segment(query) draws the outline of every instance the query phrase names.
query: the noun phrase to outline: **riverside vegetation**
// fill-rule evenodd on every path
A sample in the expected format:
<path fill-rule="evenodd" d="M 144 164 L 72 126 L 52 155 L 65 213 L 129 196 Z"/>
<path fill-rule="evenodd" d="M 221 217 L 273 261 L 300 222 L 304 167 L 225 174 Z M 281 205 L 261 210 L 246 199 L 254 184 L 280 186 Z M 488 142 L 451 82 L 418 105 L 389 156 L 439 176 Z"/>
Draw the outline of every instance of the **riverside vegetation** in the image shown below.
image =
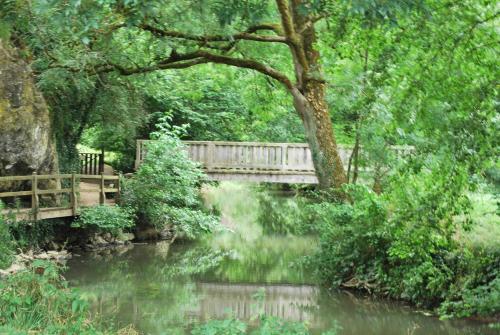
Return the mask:
<path fill-rule="evenodd" d="M 438 0 L 403 1 L 361 0 L 354 1 L 304 0 L 195 1 L 58 1 L 0 0 L 0 64 L 9 71 L 0 71 L 0 98 L 0 148 L 10 148 L 14 142 L 21 152 L 0 151 L 0 172 L 15 174 L 54 172 L 70 173 L 79 169 L 77 146 L 106 151 L 106 162 L 121 172 L 132 172 L 136 139 L 159 139 L 150 146 L 144 163 L 131 179 L 122 180 L 123 197 L 119 206 L 87 208 L 74 222 L 54 220 L 15 223 L 0 214 L 0 268 L 8 268 L 19 250 L 46 249 L 59 238 L 63 244 L 73 238 L 109 234 L 114 239 L 139 230 L 151 232 L 148 237 L 202 239 L 218 228 L 218 209 L 204 207 L 200 189 L 205 180 L 201 169 L 185 157 L 180 139 L 288 142 L 308 142 L 312 148 L 322 187 L 290 186 L 295 198 L 277 201 L 263 192 L 261 222 L 266 232 L 287 235 L 314 235 L 319 241 L 315 255 L 303 259 L 326 287 L 356 289 L 372 295 L 402 300 L 446 318 L 473 318 L 498 323 L 500 311 L 500 250 L 498 130 L 498 4 L 491 0 L 442 1 Z M 93 319 L 83 298 L 66 284 L 55 265 L 37 262 L 22 272 L 0 280 L 0 332 L 20 334 L 31 332 L 62 334 L 134 333 L 134 329 L 114 329 Z M 260 315 L 260 331 L 233 319 L 209 322 L 192 330 L 194 334 L 284 333 L 305 334 L 304 325 L 287 323 Z M 336 142 L 354 147 L 345 170 L 337 158 Z M 388 150 L 391 145 L 412 145 L 413 154 L 398 161 Z M 42 129 L 44 148 L 28 144 L 33 129 Z"/>

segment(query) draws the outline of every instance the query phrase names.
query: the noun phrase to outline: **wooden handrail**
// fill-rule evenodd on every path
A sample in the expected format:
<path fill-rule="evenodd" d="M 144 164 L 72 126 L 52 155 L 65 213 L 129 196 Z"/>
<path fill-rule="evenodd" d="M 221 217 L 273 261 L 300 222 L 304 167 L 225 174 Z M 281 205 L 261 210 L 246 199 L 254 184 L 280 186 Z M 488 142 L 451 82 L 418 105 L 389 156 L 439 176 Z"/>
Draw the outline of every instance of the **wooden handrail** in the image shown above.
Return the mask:
<path fill-rule="evenodd" d="M 27 196 L 31 196 L 31 204 L 30 208 L 3 209 L 2 214 L 13 212 L 17 220 L 31 220 L 35 221 L 42 219 L 60 217 L 73 216 L 77 216 L 81 207 L 78 201 L 78 192 L 99 192 L 99 201 L 92 205 L 102 205 L 106 203 L 106 194 L 113 193 L 119 198 L 120 186 L 119 184 L 120 176 L 91 175 L 83 174 L 64 174 L 38 175 L 35 173 L 29 176 L 8 176 L 0 177 L 0 182 L 23 181 L 31 181 L 31 185 L 30 190 L 17 191 L 11 192 L 0 192 L 0 198 L 10 198 Z M 63 194 L 64 193 L 70 194 L 70 203 L 68 207 L 40 208 L 40 196 Z M 62 188 L 58 187 L 54 188 L 44 189 L 39 189 L 39 182 L 49 180 L 60 180 L 63 179 L 69 179 L 70 187 Z M 83 180 L 97 181 L 98 188 L 81 190 L 78 184 Z M 117 186 L 111 185 L 106 185 L 106 181 L 118 181 Z"/>
<path fill-rule="evenodd" d="M 308 144 L 304 143 L 274 143 L 252 142 L 216 141 L 183 141 L 192 160 L 200 163 L 208 172 L 213 171 L 232 169 L 236 170 L 243 169 L 256 171 L 260 170 L 277 171 L 306 171 L 313 172 L 315 171 L 311 153 Z M 137 146 L 135 167 L 138 168 L 144 159 L 146 152 L 145 145 L 153 140 L 137 140 Z M 339 145 L 339 151 L 341 158 L 346 166 L 353 147 L 351 146 Z M 399 158 L 415 150 L 410 146 L 394 146 L 391 148 Z"/>
<path fill-rule="evenodd" d="M 104 173 L 104 152 L 99 153 L 79 153 L 80 163 L 80 173 L 82 174 L 99 175 Z"/>

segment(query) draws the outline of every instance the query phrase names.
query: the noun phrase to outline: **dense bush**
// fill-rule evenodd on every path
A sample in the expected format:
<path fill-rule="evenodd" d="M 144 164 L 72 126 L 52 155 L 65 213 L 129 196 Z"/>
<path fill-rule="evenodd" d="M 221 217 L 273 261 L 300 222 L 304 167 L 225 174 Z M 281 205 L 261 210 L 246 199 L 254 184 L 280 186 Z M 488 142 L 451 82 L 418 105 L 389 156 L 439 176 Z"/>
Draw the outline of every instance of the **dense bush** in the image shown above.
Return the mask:
<path fill-rule="evenodd" d="M 23 249 L 37 249 L 45 247 L 52 241 L 57 234 L 58 229 L 67 223 L 62 219 L 48 219 L 46 220 L 41 220 L 34 222 L 22 221 L 10 222 L 9 228 L 12 236 L 15 241 L 16 247 Z"/>
<path fill-rule="evenodd" d="M 316 214 L 311 218 L 319 226 L 321 238 L 320 250 L 314 259 L 320 276 L 327 285 L 359 288 L 407 301 L 426 308 L 437 308 L 442 317 L 451 316 L 492 315 L 500 312 L 499 300 L 500 292 L 499 278 L 500 252 L 468 248 L 455 238 L 456 224 L 453 219 L 457 213 L 467 211 L 468 201 L 455 186 L 458 178 L 464 177 L 460 173 L 445 176 L 444 170 L 425 171 L 421 176 L 410 174 L 393 181 L 391 190 L 381 197 L 361 186 L 347 188 L 352 202 L 347 204 L 334 204 L 326 202 L 310 205 L 308 211 Z"/>
<path fill-rule="evenodd" d="M 130 228 L 134 226 L 134 216 L 133 211 L 131 208 L 116 206 L 107 206 L 103 205 L 101 206 L 89 207 L 82 210 L 79 216 L 71 225 L 72 227 L 85 229 L 91 232 L 110 233 L 116 236 L 125 229 Z"/>
<path fill-rule="evenodd" d="M 65 282 L 60 275 L 58 269 L 50 263 L 36 261 L 30 269 L 8 277 L 0 281 L 0 329 L 0 333 L 19 334 L 33 333 L 56 334 L 101 334 L 90 323 L 88 319 L 88 307 L 86 302 L 74 291 L 68 288 Z"/>
<path fill-rule="evenodd" d="M 140 219 L 158 229 L 171 225 L 191 237 L 199 233 L 211 231 L 217 224 L 217 218 L 205 211 L 200 194 L 200 188 L 204 175 L 199 167 L 187 157 L 187 153 L 181 141 L 174 135 L 168 132 L 164 132 L 158 135 L 158 140 L 147 144 L 147 154 L 142 164 L 132 179 L 124 182 L 123 202 L 135 209 Z"/>
<path fill-rule="evenodd" d="M 0 202 L 0 269 L 8 267 L 11 263 L 13 259 L 13 254 L 14 244 L 9 229 L 3 216 L 1 213 L 3 206 L 2 202 Z"/>

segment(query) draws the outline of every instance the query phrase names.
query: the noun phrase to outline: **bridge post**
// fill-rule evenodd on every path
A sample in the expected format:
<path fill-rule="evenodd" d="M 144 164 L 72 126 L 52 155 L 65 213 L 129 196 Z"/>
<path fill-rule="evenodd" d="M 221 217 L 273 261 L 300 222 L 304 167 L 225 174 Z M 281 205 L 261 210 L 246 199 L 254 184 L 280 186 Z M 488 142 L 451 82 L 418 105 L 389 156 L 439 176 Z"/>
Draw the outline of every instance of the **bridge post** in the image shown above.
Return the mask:
<path fill-rule="evenodd" d="M 38 189 L 38 182 L 37 173 L 33 171 L 32 180 L 32 206 L 33 218 L 35 222 L 37 221 L 38 217 L 39 206 Z"/>
<path fill-rule="evenodd" d="M 212 169 L 214 160 L 215 148 L 215 143 L 211 142 L 208 143 L 207 151 L 206 166 L 207 172 L 208 172 Z"/>
<path fill-rule="evenodd" d="M 70 194 L 71 199 L 72 215 L 75 216 L 76 216 L 77 212 L 77 203 L 76 184 L 76 178 L 75 173 L 72 173 L 71 178 L 71 196 Z"/>
<path fill-rule="evenodd" d="M 287 155 L 288 145 L 286 144 L 282 144 L 281 149 L 281 168 L 282 170 L 286 170 L 287 162 Z"/>
<path fill-rule="evenodd" d="M 143 141 L 141 140 L 137 140 L 136 143 L 136 156 L 135 165 L 135 169 L 136 171 L 139 167 L 141 162 L 142 162 L 143 158 L 142 156 L 143 154 L 142 149 L 143 151 Z"/>
<path fill-rule="evenodd" d="M 104 173 L 101 173 L 100 184 L 100 195 L 99 200 L 100 205 L 104 205 L 105 203 L 105 186 L 104 177 Z"/>

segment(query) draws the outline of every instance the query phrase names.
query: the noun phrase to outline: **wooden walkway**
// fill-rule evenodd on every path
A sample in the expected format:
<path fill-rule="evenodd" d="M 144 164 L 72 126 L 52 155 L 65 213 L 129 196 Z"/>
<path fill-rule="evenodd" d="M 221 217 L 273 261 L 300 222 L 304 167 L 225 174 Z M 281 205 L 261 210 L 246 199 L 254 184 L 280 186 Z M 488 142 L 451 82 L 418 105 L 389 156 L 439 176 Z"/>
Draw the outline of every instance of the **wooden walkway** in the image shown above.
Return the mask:
<path fill-rule="evenodd" d="M 202 164 L 210 180 L 234 180 L 260 182 L 317 184 L 317 180 L 310 150 L 308 144 L 298 143 L 276 143 L 242 142 L 194 141 L 184 141 L 191 159 Z M 137 145 L 135 168 L 139 167 L 145 157 L 148 140 L 138 140 Z M 399 157 L 409 154 L 414 148 L 407 146 L 394 146 L 390 148 Z M 351 154 L 352 148 L 345 146 L 339 146 L 341 158 L 346 166 Z"/>
<path fill-rule="evenodd" d="M 15 182 L 24 185 L 25 190 L 12 192 L 0 192 L 0 200 L 7 199 L 19 204 L 13 208 L 9 208 L 2 210 L 2 214 L 18 221 L 35 221 L 45 219 L 75 216 L 79 214 L 81 208 L 99 205 L 113 205 L 120 192 L 119 176 L 107 175 L 62 174 L 44 175 L 33 174 L 28 176 L 16 176 L 0 177 L 0 185 Z M 115 194 L 115 199 L 107 199 L 106 194 Z"/>

